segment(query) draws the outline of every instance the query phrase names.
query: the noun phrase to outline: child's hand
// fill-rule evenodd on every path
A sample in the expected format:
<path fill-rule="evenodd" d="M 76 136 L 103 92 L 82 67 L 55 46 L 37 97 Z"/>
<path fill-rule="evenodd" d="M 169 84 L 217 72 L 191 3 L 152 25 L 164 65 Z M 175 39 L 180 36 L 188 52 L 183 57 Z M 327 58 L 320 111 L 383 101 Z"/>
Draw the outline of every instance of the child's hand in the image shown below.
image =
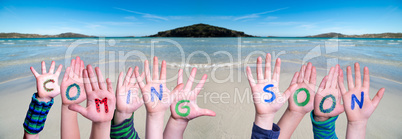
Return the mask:
<path fill-rule="evenodd" d="M 107 88 L 105 82 L 104 84 L 104 79 L 100 70 L 97 66 L 95 69 L 97 77 L 94 74 L 92 66 L 88 65 L 83 74 L 84 80 L 84 86 L 87 96 L 87 107 L 85 108 L 77 104 L 73 104 L 69 106 L 69 109 L 78 112 L 85 117 L 95 123 L 106 122 L 111 122 L 115 108 L 115 97 L 113 93 L 112 83 L 109 78 L 106 80 L 107 84 Z"/>
<path fill-rule="evenodd" d="M 294 75 L 290 85 L 286 92 L 289 91 L 291 94 L 290 99 L 288 102 L 289 105 L 288 108 L 291 111 L 300 113 L 304 115 L 314 109 L 315 83 L 316 85 L 316 68 L 309 62 L 306 68 L 306 65 L 303 65 L 300 70 L 300 72 L 296 72 Z"/>
<path fill-rule="evenodd" d="M 257 82 L 254 81 L 250 67 L 247 67 L 247 74 L 248 80 L 250 84 L 253 96 L 253 99 L 256 111 L 256 116 L 255 123 L 262 128 L 270 130 L 272 127 L 272 121 L 275 114 L 289 97 L 289 92 L 286 92 L 283 94 L 280 93 L 278 87 L 279 87 L 280 69 L 281 62 L 279 58 L 276 61 L 273 77 L 271 79 L 271 55 L 268 53 L 265 60 L 265 77 L 262 71 L 262 58 L 258 56 L 257 63 Z"/>
<path fill-rule="evenodd" d="M 339 65 L 336 65 L 335 70 L 332 66 L 328 75 L 324 77 L 319 87 L 316 96 L 315 94 L 314 109 L 314 119 L 317 121 L 323 121 L 327 120 L 332 117 L 336 116 L 344 112 L 344 108 L 342 104 L 341 103 L 341 93 L 340 93 L 337 81 L 338 81 L 338 74 L 340 70 L 340 69 Z"/>
<path fill-rule="evenodd" d="M 72 59 L 71 62 L 70 67 L 67 67 L 61 86 L 61 93 L 62 101 L 63 105 L 78 104 L 82 102 L 86 99 L 86 93 L 84 88 L 83 79 L 83 71 L 85 68 L 84 62 L 77 56 L 76 59 Z"/>
<path fill-rule="evenodd" d="M 46 66 L 44 61 L 42 61 L 42 74 L 37 73 L 33 67 L 30 67 L 31 70 L 35 77 L 37 82 L 38 100 L 41 101 L 47 102 L 51 100 L 53 98 L 57 96 L 60 92 L 60 87 L 58 84 L 58 78 L 60 74 L 62 67 L 62 65 L 59 65 L 59 66 L 55 73 L 54 74 L 55 63 L 56 62 L 52 61 L 51 66 L 48 73 L 46 71 Z"/>
<path fill-rule="evenodd" d="M 377 93 L 375 97 L 370 101 L 369 93 L 370 83 L 369 74 L 369 70 L 366 66 L 364 69 L 364 75 L 363 84 L 361 84 L 361 78 L 360 67 L 358 63 L 355 63 L 355 85 L 353 82 L 351 67 L 349 65 L 347 68 L 347 73 L 348 91 L 345 90 L 344 83 L 343 73 L 341 69 L 338 81 L 343 100 L 344 106 L 346 112 L 347 118 L 349 123 L 354 122 L 367 122 L 367 121 L 378 105 L 380 101 L 383 96 L 385 89 L 381 88 Z"/>
<path fill-rule="evenodd" d="M 148 61 L 146 59 L 144 63 L 145 70 L 145 74 L 146 84 L 143 83 L 143 80 L 140 75 L 138 71 L 138 67 L 135 67 L 135 75 L 138 83 L 141 89 L 147 112 L 150 114 L 164 114 L 165 112 L 170 106 L 173 100 L 172 92 L 168 89 L 166 85 L 166 62 L 162 61 L 161 71 L 160 74 L 160 78 L 159 76 L 158 61 L 158 57 L 154 57 L 153 67 L 153 71 L 152 80 L 151 78 Z M 172 91 L 176 92 L 183 87 L 183 85 L 179 85 Z"/>
<path fill-rule="evenodd" d="M 184 89 L 180 89 L 177 95 L 176 93 L 175 96 L 174 102 L 170 107 L 172 119 L 173 118 L 177 120 L 180 119 L 186 121 L 187 123 L 190 119 L 191 120 L 200 116 L 215 116 L 216 114 L 212 110 L 199 108 L 196 102 L 197 96 L 200 92 L 207 78 L 207 76 L 205 73 L 197 86 L 196 86 L 194 90 L 191 90 L 197 70 L 196 68 L 193 68 L 191 72 L 190 76 Z M 178 74 L 178 78 L 177 83 L 178 85 L 183 83 L 183 71 L 184 70 L 180 69 Z"/>
<path fill-rule="evenodd" d="M 138 83 L 137 83 L 135 78 L 135 74 L 133 74 L 133 69 L 130 67 L 123 81 L 123 77 L 124 73 L 122 71 L 120 74 L 118 80 L 116 94 L 116 99 L 117 103 L 116 104 L 115 123 L 119 123 L 131 117 L 131 116 L 138 108 L 142 106 L 144 102 L 143 99 L 138 96 L 139 94 L 140 89 Z M 144 75 L 143 73 L 142 73 L 140 78 L 143 79 Z"/>

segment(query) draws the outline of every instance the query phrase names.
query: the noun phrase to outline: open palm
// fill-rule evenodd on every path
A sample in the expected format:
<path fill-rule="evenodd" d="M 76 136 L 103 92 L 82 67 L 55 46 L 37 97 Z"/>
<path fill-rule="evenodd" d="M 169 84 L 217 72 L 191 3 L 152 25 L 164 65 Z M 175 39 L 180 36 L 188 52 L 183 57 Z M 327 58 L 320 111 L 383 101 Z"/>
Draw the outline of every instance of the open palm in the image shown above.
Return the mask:
<path fill-rule="evenodd" d="M 138 67 L 135 67 L 135 75 L 138 83 L 140 87 L 147 112 L 150 113 L 165 112 L 170 106 L 173 100 L 173 97 L 171 91 L 167 88 L 166 83 L 166 62 L 162 61 L 160 77 L 159 76 L 158 62 L 158 58 L 154 56 L 153 67 L 153 74 L 151 79 L 151 77 L 149 68 L 149 64 L 147 60 L 146 59 L 144 63 L 145 73 L 146 84 L 144 84 L 138 71 Z M 177 89 L 182 88 L 182 85 L 178 85 L 173 91 L 173 92 L 179 90 Z"/>
<path fill-rule="evenodd" d="M 179 90 L 177 94 L 175 94 L 175 98 L 173 103 L 170 107 L 172 117 L 176 119 L 183 119 L 187 121 L 196 118 L 200 116 L 213 116 L 217 115 L 213 111 L 206 109 L 199 108 L 199 107 L 196 102 L 197 95 L 199 94 L 207 78 L 207 76 L 205 73 L 197 86 L 196 86 L 194 90 L 191 90 L 197 70 L 196 68 L 193 68 L 191 72 L 190 76 L 184 89 Z M 178 75 L 177 85 L 184 83 L 182 78 L 183 74 L 183 70 L 181 69 L 180 68 Z"/>
<path fill-rule="evenodd" d="M 53 98 L 60 94 L 60 87 L 58 84 L 58 80 L 62 67 L 62 65 L 59 65 L 59 66 L 55 73 L 53 73 L 55 68 L 55 63 L 56 62 L 52 61 L 51 66 L 48 73 L 47 71 L 46 73 L 46 66 L 44 61 L 43 60 L 41 64 L 42 68 L 42 74 L 37 73 L 33 67 L 30 67 L 30 68 L 36 79 L 37 85 L 37 89 L 39 98 L 40 98 L 47 102 L 51 100 Z"/>
<path fill-rule="evenodd" d="M 342 104 L 341 103 L 341 98 L 342 96 L 339 90 L 338 83 L 338 74 L 340 70 L 339 64 L 335 66 L 337 67 L 330 69 L 329 75 L 325 76 L 321 83 L 315 96 L 314 107 L 314 115 L 320 117 L 322 117 L 326 119 L 336 116 L 344 112 L 344 108 Z"/>
<path fill-rule="evenodd" d="M 123 81 L 123 72 L 121 72 L 118 79 L 116 95 L 116 108 L 117 112 L 129 114 L 131 114 L 137 110 L 138 108 L 142 106 L 144 102 L 142 98 L 139 97 L 140 89 L 140 88 L 135 78 L 135 74 L 133 74 L 133 69 L 130 67 Z M 144 75 L 145 74 L 141 74 L 141 79 L 143 79 Z"/>
<path fill-rule="evenodd" d="M 381 88 L 377 93 L 375 97 L 371 101 L 369 94 L 370 81 L 369 76 L 369 70 L 366 66 L 364 69 L 364 75 L 363 84 L 361 84 L 361 80 L 360 65 L 357 63 L 355 63 L 355 83 L 353 83 L 352 73 L 350 65 L 347 68 L 347 73 L 348 91 L 345 90 L 344 83 L 343 73 L 341 69 L 338 81 L 339 86 L 342 94 L 342 98 L 344 103 L 344 106 L 348 121 L 350 122 L 363 121 L 367 121 L 378 105 L 383 96 L 385 89 Z M 352 96 L 354 96 L 358 99 L 352 102 Z M 357 101 L 362 102 L 360 106 Z M 351 106 L 354 105 L 354 107 Z"/>
<path fill-rule="evenodd" d="M 97 77 L 94 74 L 92 66 L 88 65 L 83 74 L 84 80 L 84 86 L 86 91 L 87 99 L 87 107 L 85 108 L 77 104 L 73 104 L 69 106 L 69 109 L 78 112 L 85 117 L 93 122 L 106 122 L 112 120 L 115 108 L 115 97 L 113 91 L 112 84 L 109 78 L 106 80 L 107 84 L 107 88 L 105 82 L 104 84 L 104 79 L 101 72 L 98 67 L 95 68 Z"/>
<path fill-rule="evenodd" d="M 251 87 L 256 113 L 261 115 L 268 114 L 272 114 L 276 113 L 288 98 L 290 94 L 281 94 L 279 91 L 279 84 L 278 84 L 280 76 L 280 68 L 281 62 L 279 58 L 276 61 L 273 77 L 271 79 L 271 55 L 268 53 L 265 60 L 265 77 L 262 71 L 262 58 L 260 57 L 257 58 L 257 82 L 254 81 L 252 73 L 250 67 L 247 67 L 247 75 L 249 83 Z"/>
<path fill-rule="evenodd" d="M 67 105 L 72 104 L 78 104 L 82 102 L 86 99 L 86 92 L 84 88 L 83 79 L 83 71 L 85 68 L 84 62 L 77 55 L 76 59 L 72 59 L 70 66 L 71 67 L 67 67 L 61 86 L 61 91 L 62 103 Z"/>

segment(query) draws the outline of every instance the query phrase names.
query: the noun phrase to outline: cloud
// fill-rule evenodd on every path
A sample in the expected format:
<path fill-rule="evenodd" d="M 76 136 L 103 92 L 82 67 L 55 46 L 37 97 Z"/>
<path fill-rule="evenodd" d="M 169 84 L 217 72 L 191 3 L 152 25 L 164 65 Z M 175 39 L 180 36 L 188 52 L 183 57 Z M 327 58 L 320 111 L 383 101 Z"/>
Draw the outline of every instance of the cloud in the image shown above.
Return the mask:
<path fill-rule="evenodd" d="M 281 8 L 269 11 L 259 13 L 255 13 L 243 16 L 237 17 L 233 19 L 234 21 L 248 19 L 255 18 L 259 18 L 261 14 L 262 15 L 263 15 L 265 14 L 274 12 L 286 9 L 289 7 L 284 7 L 286 8 Z"/>
<path fill-rule="evenodd" d="M 115 9 L 116 9 L 128 12 L 142 15 L 142 17 L 152 19 L 164 20 L 166 21 L 169 19 L 161 16 L 154 15 L 152 14 L 139 12 L 135 11 L 127 10 L 128 9 L 119 8 L 115 7 Z"/>
<path fill-rule="evenodd" d="M 269 16 L 265 18 L 267 19 L 265 20 L 273 20 L 279 18 L 274 16 Z"/>

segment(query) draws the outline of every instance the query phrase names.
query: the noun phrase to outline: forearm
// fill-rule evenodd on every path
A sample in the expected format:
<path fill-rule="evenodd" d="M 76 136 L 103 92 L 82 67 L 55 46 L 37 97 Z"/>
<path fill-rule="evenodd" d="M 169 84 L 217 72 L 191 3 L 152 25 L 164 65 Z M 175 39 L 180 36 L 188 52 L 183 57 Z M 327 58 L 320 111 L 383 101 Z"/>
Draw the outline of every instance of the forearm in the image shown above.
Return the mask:
<path fill-rule="evenodd" d="M 53 99 L 48 100 L 44 100 L 38 97 L 37 93 L 34 93 L 32 97 L 31 102 L 28 109 L 23 125 L 24 129 L 24 138 L 30 138 L 28 139 L 35 138 L 39 138 L 39 134 L 43 129 L 46 121 L 47 115 L 50 109 L 54 102 Z"/>
<path fill-rule="evenodd" d="M 166 126 L 165 130 L 163 134 L 163 138 L 166 139 L 183 139 L 183 135 L 186 128 L 189 122 L 183 119 L 175 119 L 172 117 L 170 117 Z"/>
<path fill-rule="evenodd" d="M 273 121 L 274 117 L 275 114 L 256 114 L 255 117 L 255 121 L 254 123 L 261 128 L 267 130 L 272 130 Z"/>
<path fill-rule="evenodd" d="M 337 136 L 335 132 L 335 123 L 338 117 L 339 116 L 329 117 L 320 117 L 315 115 L 313 110 L 310 115 L 311 121 L 312 121 L 314 136 L 314 138 L 321 139 L 321 138 L 330 139 L 337 139 Z"/>
<path fill-rule="evenodd" d="M 68 105 L 62 105 L 61 116 L 61 138 L 72 139 L 78 139 L 80 138 L 80 134 L 79 129 L 77 117 L 77 112 L 72 111 L 68 109 Z"/>
<path fill-rule="evenodd" d="M 164 112 L 160 112 L 162 113 L 147 113 L 146 124 L 146 135 L 145 135 L 147 139 L 163 139 L 164 116 Z"/>
<path fill-rule="evenodd" d="M 357 122 L 348 122 L 347 128 L 346 139 L 364 139 L 365 137 L 367 121 L 359 121 Z"/>
<path fill-rule="evenodd" d="M 39 139 L 39 135 L 37 134 L 30 134 L 25 131 L 24 130 L 24 134 L 23 138 L 26 139 Z"/>
<path fill-rule="evenodd" d="M 287 108 L 285 112 L 283 115 L 280 120 L 279 119 L 278 125 L 281 129 L 281 133 L 279 137 L 279 138 L 283 139 L 287 138 L 286 139 L 290 138 L 293 133 L 297 127 L 300 122 L 303 118 L 305 114 L 297 112 L 292 111 L 288 109 Z"/>
<path fill-rule="evenodd" d="M 94 122 L 92 123 L 92 127 L 90 139 L 109 139 L 110 137 L 110 132 L 111 122 L 109 121 L 107 122 Z"/>

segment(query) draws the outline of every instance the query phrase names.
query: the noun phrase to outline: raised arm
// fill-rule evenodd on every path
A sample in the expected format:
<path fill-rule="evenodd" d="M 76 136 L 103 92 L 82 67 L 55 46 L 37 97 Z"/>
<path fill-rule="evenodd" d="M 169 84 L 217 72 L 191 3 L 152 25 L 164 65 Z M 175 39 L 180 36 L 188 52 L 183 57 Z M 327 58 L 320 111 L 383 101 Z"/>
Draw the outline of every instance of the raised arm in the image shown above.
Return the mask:
<path fill-rule="evenodd" d="M 58 79 L 63 65 L 59 65 L 59 66 L 55 73 L 54 72 L 55 67 L 55 63 L 56 62 L 52 61 L 51 66 L 48 73 L 46 70 L 46 66 L 44 61 L 42 61 L 42 74 L 38 74 L 33 67 L 30 68 L 36 79 L 37 89 L 37 93 L 33 94 L 29 108 L 25 119 L 23 124 L 24 130 L 24 138 L 31 139 L 38 139 L 40 134 L 37 134 L 43 130 L 47 115 L 54 101 L 53 98 L 60 94 L 60 87 L 58 84 Z"/>
<path fill-rule="evenodd" d="M 341 70 L 339 75 L 338 82 L 339 87 L 342 94 L 342 98 L 344 103 L 344 107 L 347 117 L 348 123 L 347 127 L 346 138 L 355 139 L 365 139 L 366 128 L 367 122 L 369 118 L 375 110 L 378 105 L 384 94 L 385 88 L 381 88 L 373 99 L 370 99 L 369 94 L 370 83 L 369 74 L 369 70 L 366 66 L 364 69 L 364 73 L 363 84 L 361 82 L 361 78 L 360 67 L 359 63 L 355 63 L 355 83 L 353 83 L 352 71 L 350 66 L 347 67 L 347 73 L 348 91 L 345 89 L 344 84 L 343 72 Z"/>
<path fill-rule="evenodd" d="M 80 105 L 76 104 L 71 104 L 68 109 L 78 112 L 82 115 L 88 119 L 92 121 L 92 126 L 90 138 L 93 139 L 105 139 L 110 138 L 110 133 L 111 121 L 113 117 L 116 102 L 114 93 L 111 82 L 109 78 L 106 80 L 107 86 L 104 81 L 105 81 L 99 68 L 97 67 L 95 68 L 96 76 L 91 65 L 88 65 L 83 74 L 84 80 L 84 87 L 86 92 L 87 102 L 87 107 L 85 108 Z"/>
<path fill-rule="evenodd" d="M 199 108 L 196 102 L 197 95 L 199 94 L 207 78 L 207 74 L 204 74 L 198 85 L 192 91 L 192 85 L 194 81 L 197 69 L 193 68 L 191 72 L 190 76 L 184 89 L 179 90 L 177 94 L 173 94 L 175 95 L 174 101 L 170 107 L 171 115 L 168 122 L 164 132 L 164 139 L 183 139 L 183 134 L 189 121 L 195 118 L 202 116 L 213 116 L 217 115 L 213 111 L 206 109 Z M 182 78 L 184 70 L 180 69 L 178 75 L 177 85 L 184 83 Z"/>
<path fill-rule="evenodd" d="M 144 62 L 146 85 L 143 81 L 140 77 L 141 77 L 138 71 L 138 67 L 135 67 L 135 75 L 138 83 L 141 89 L 145 105 L 147 111 L 146 128 L 146 133 L 145 135 L 147 139 L 163 139 L 164 115 L 165 113 L 172 103 L 174 97 L 171 95 L 183 88 L 182 84 L 177 85 L 175 89 L 171 92 L 166 85 L 166 62 L 162 61 L 161 71 L 159 76 L 158 62 L 158 58 L 154 56 L 153 67 L 153 74 L 151 79 L 151 77 L 149 68 L 149 64 L 147 60 Z"/>
<path fill-rule="evenodd" d="M 282 132 L 279 138 L 286 139 L 290 138 L 296 128 L 305 115 L 311 111 L 314 107 L 315 86 L 316 82 L 316 68 L 309 62 L 308 64 L 301 67 L 300 72 L 296 72 L 293 78 L 289 87 L 285 92 L 289 92 L 291 94 L 290 99 L 288 102 L 288 107 L 285 112 L 282 116 L 278 123 L 280 128 L 281 126 Z"/>
<path fill-rule="evenodd" d="M 72 104 L 79 104 L 86 99 L 86 92 L 84 88 L 83 79 L 83 71 L 85 68 L 84 62 L 77 55 L 76 59 L 72 59 L 71 62 L 70 67 L 67 67 L 61 86 L 61 96 L 62 100 L 61 111 L 61 138 L 75 139 L 79 139 L 80 135 L 77 117 L 77 112 L 69 110 L 68 106 Z"/>

